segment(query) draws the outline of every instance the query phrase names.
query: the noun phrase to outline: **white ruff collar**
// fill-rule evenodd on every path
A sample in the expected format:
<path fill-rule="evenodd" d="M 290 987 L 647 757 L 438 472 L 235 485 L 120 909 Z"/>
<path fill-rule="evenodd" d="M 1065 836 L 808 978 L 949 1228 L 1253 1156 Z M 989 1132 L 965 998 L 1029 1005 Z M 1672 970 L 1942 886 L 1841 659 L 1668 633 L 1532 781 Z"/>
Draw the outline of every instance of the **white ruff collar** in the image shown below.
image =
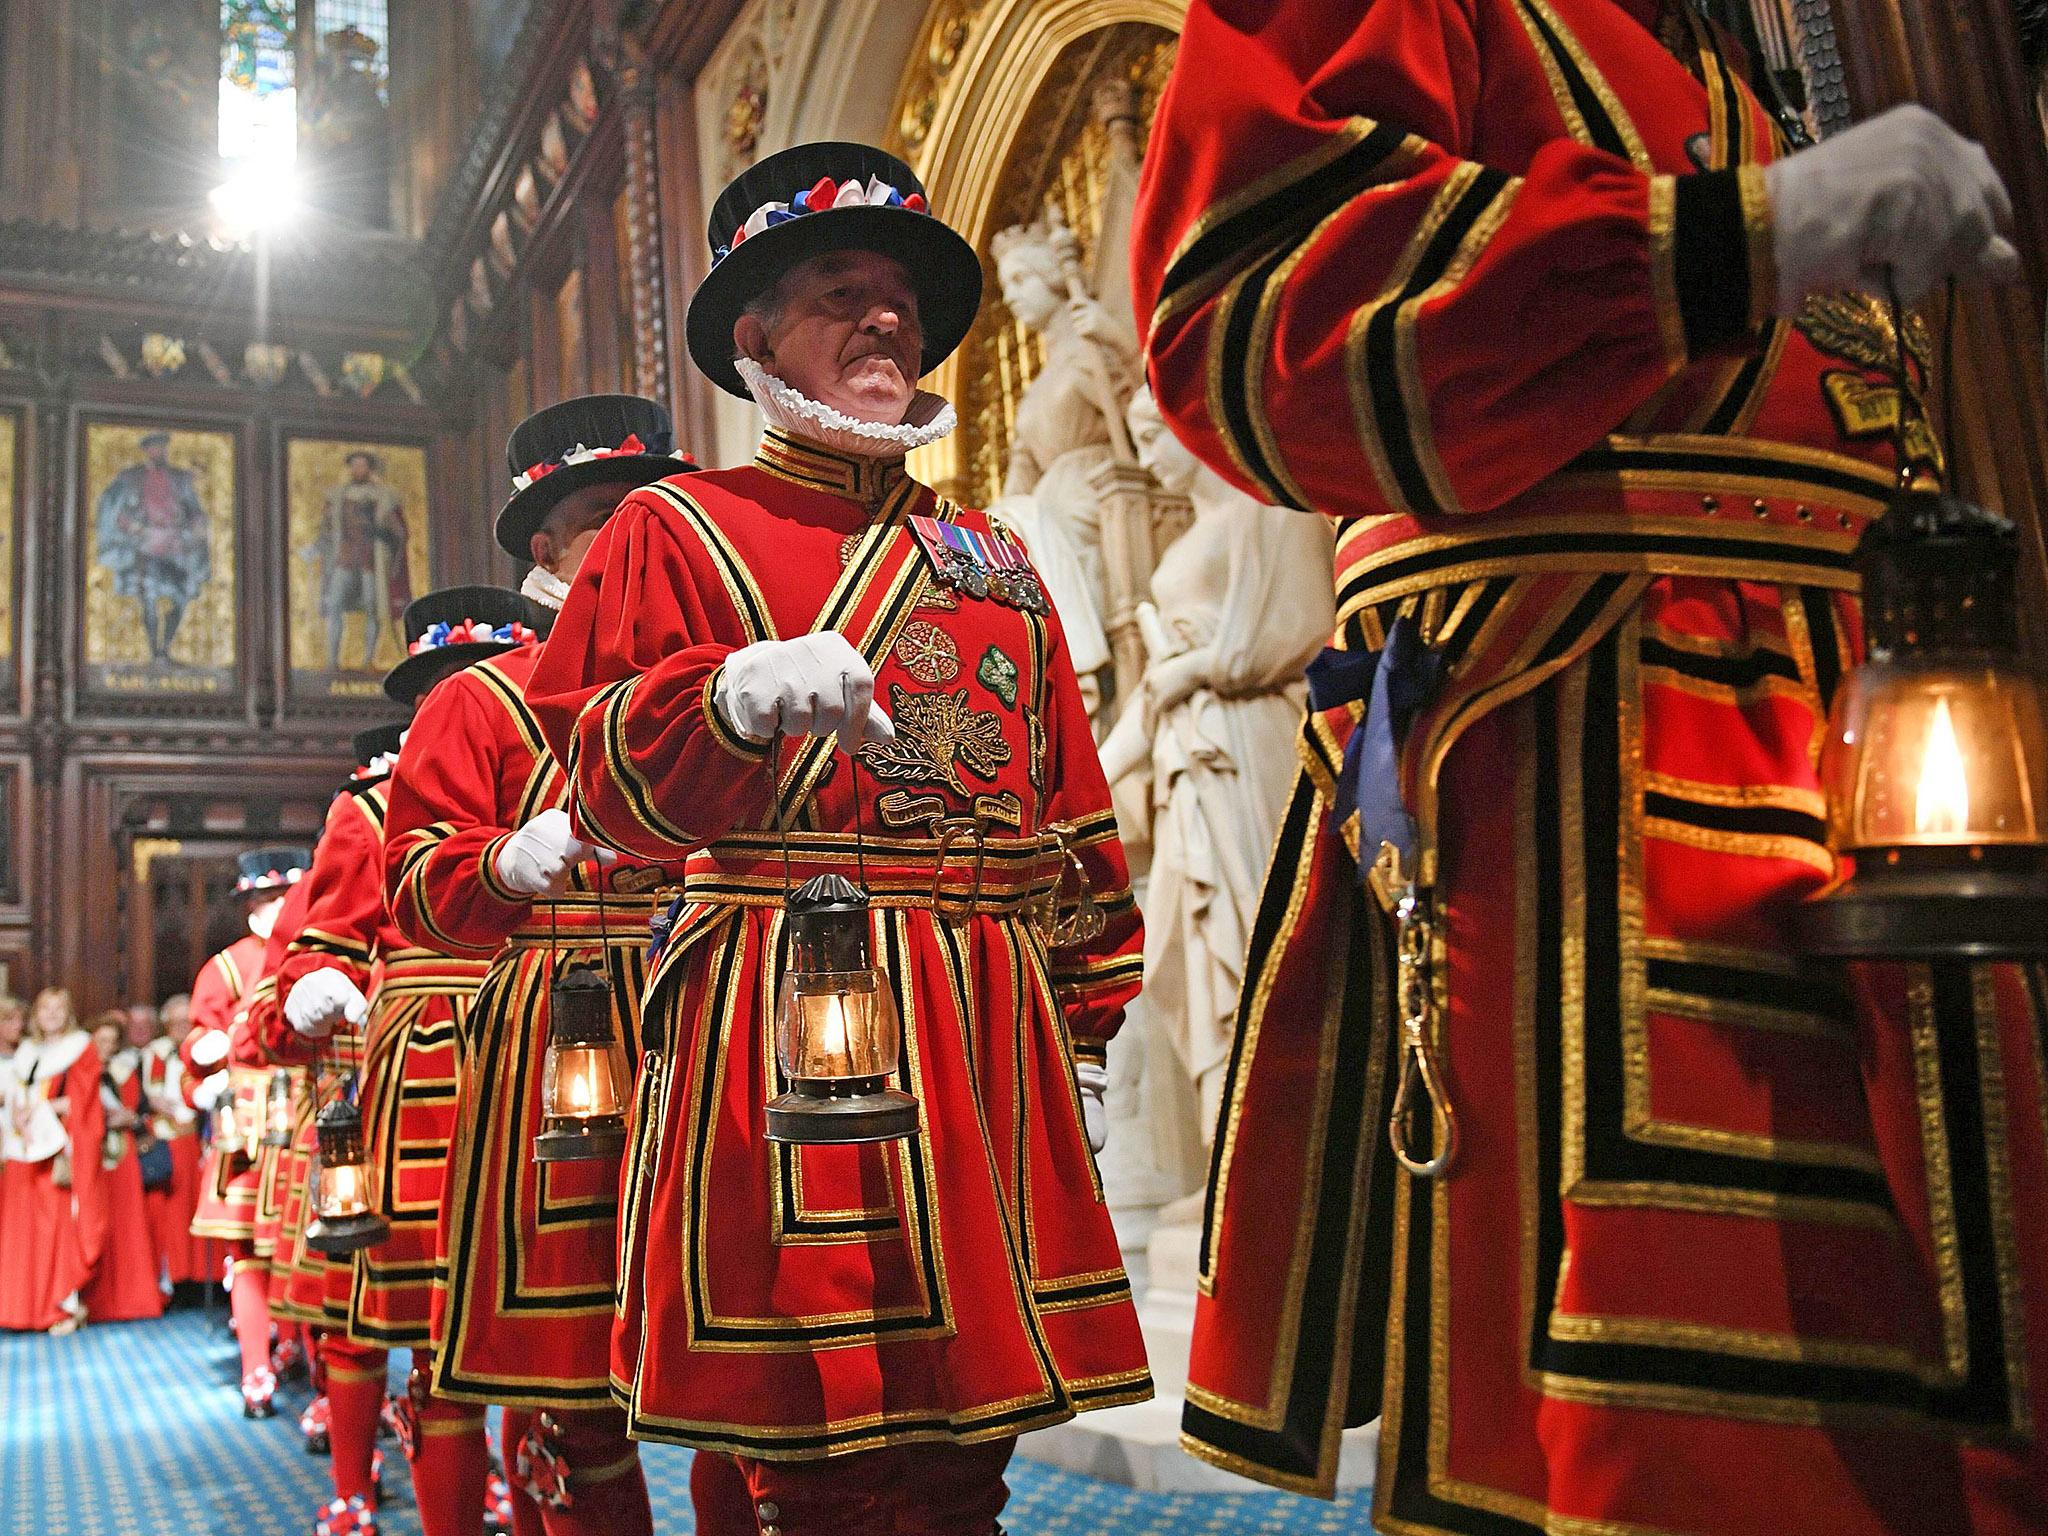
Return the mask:
<path fill-rule="evenodd" d="M 558 612 L 562 609 L 570 589 L 567 582 L 542 566 L 536 564 L 523 580 L 520 590 L 521 594 L 552 611 Z"/>
<path fill-rule="evenodd" d="M 53 1040 L 24 1041 L 16 1055 L 16 1069 L 23 1081 L 46 1081 L 67 1072 L 90 1044 L 90 1037 L 82 1028 L 65 1031 Z"/>
<path fill-rule="evenodd" d="M 733 364 L 770 425 L 832 450 L 861 457 L 894 458 L 943 438 L 953 430 L 957 419 L 953 406 L 934 394 L 921 390 L 914 396 L 905 423 L 889 425 L 858 420 L 808 397 L 768 372 L 755 360 L 741 355 Z M 911 424 L 921 416 L 922 424 Z"/>

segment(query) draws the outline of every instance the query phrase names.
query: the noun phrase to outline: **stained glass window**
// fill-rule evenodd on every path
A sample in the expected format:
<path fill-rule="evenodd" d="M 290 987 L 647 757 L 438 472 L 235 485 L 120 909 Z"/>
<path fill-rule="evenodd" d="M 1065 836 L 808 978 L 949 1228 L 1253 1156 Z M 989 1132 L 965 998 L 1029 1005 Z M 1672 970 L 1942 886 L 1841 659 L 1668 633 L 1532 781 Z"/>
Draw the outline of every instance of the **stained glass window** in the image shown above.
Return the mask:
<path fill-rule="evenodd" d="M 297 143 L 296 0 L 222 0 L 222 56 L 218 125 L 218 153 L 231 167 L 261 162 L 286 166 L 295 160 Z"/>

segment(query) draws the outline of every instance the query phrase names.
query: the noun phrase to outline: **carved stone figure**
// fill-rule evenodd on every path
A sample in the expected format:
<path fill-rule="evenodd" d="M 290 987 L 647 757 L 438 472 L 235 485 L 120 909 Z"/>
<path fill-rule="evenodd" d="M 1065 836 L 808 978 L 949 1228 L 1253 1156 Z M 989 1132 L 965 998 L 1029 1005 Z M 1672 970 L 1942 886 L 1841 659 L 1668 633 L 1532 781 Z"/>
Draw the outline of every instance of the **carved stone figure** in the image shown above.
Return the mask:
<path fill-rule="evenodd" d="M 1332 627 L 1331 532 L 1321 518 L 1257 505 L 1196 460 L 1166 429 L 1147 389 L 1129 407 L 1129 428 L 1139 459 L 1168 491 L 1186 495 L 1194 509 L 1192 526 L 1164 552 L 1152 577 L 1152 602 L 1138 611 L 1150 658 L 1144 679 L 1102 747 L 1111 783 L 1150 767 L 1153 856 L 1145 910 L 1147 996 L 1156 1037 L 1170 1046 L 1179 1071 L 1154 1073 L 1146 1108 L 1161 1167 L 1189 1169 L 1189 1186 L 1199 1183 L 1204 1149 L 1213 1136 L 1249 934 L 1272 841 L 1294 778 L 1305 665 L 1327 639 Z"/>
<path fill-rule="evenodd" d="M 1074 236 L 1051 209 L 1034 222 L 1000 231 L 991 243 L 1003 296 L 1015 317 L 1044 341 L 1045 365 L 1018 401 L 1003 494 L 992 509 L 1021 533 L 1055 602 L 1084 691 L 1111 658 L 1104 622 L 1105 583 L 1098 497 L 1091 478 L 1102 466 L 1131 458 L 1121 413 L 1138 378 L 1135 346 L 1085 287 Z"/>

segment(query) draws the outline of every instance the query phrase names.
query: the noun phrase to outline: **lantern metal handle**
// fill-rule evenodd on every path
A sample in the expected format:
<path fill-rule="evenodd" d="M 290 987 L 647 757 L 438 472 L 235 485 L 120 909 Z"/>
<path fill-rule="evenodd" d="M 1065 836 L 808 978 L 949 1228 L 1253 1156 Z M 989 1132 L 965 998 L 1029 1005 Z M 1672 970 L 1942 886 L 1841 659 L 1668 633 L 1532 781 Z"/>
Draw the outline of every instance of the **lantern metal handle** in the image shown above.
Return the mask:
<path fill-rule="evenodd" d="M 764 766 L 768 787 L 771 816 L 778 835 L 783 877 L 783 900 L 786 908 L 793 893 L 789 843 L 789 818 L 782 813 L 779 796 L 780 780 L 778 761 L 784 733 L 779 723 L 770 739 L 764 758 Z M 864 890 L 870 889 L 865 864 L 864 846 L 865 840 L 864 817 L 858 785 L 860 760 L 858 751 L 848 751 L 849 771 L 849 790 L 853 805 L 855 839 L 854 848 L 858 881 Z"/>
<path fill-rule="evenodd" d="M 1912 390 L 1906 327 L 1907 311 L 1898 291 L 1894 267 L 1888 264 L 1882 268 L 1886 302 L 1893 331 L 1894 352 L 1893 365 L 1898 401 L 1892 431 L 1899 489 L 1911 489 L 1917 481 L 1907 439 L 1907 407 L 1910 400 L 1916 404 L 1922 418 L 1933 429 L 1926 402 L 1937 380 L 1943 393 L 1943 415 L 1939 447 L 1939 484 L 1962 496 L 1955 453 L 1952 366 L 1957 284 L 1953 275 L 1946 280 L 1939 357 L 1934 379 L 1918 397 Z"/>

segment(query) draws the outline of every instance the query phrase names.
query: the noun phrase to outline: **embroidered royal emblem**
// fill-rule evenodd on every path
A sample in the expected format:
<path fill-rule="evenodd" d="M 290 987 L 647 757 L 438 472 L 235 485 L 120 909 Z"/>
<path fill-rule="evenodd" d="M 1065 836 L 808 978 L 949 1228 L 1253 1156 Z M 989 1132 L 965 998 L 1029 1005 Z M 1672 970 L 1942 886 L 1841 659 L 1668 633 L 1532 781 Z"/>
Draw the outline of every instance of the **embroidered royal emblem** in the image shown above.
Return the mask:
<path fill-rule="evenodd" d="M 1895 375 L 1897 339 L 1886 303 L 1874 296 L 1856 291 L 1809 295 L 1793 324 L 1817 349 L 1867 370 Z M 1931 365 L 1931 345 L 1928 328 L 1919 314 L 1907 314 L 1904 337 L 1911 361 L 1923 372 Z"/>
<path fill-rule="evenodd" d="M 1029 780 L 1034 789 L 1042 791 L 1044 787 L 1044 768 L 1047 745 L 1046 734 L 1042 719 L 1036 711 L 1027 709 L 1024 714 L 1028 735 L 1028 761 L 1027 768 Z"/>
<path fill-rule="evenodd" d="M 950 635 L 928 621 L 915 621 L 906 626 L 894 649 L 895 657 L 915 680 L 930 686 L 950 682 L 959 674 L 961 664 L 957 645 Z"/>
<path fill-rule="evenodd" d="M 1005 708 L 1015 709 L 1020 674 L 1017 663 L 992 643 L 980 659 L 976 672 L 977 679 L 1002 701 Z"/>
<path fill-rule="evenodd" d="M 1924 381 L 1931 365 L 1932 351 L 1929 329 L 1920 315 L 1907 313 L 1903 329 L 1908 363 L 1908 400 L 1902 404 L 1898 383 L 1900 338 L 1885 301 L 1855 290 L 1808 296 L 1794 321 L 1795 328 L 1820 352 L 1881 376 L 1876 380 L 1845 369 L 1826 370 L 1820 377 L 1824 398 L 1844 437 L 1854 440 L 1899 436 L 1910 460 L 1939 467 L 1940 447 L 1928 423 L 1914 371 Z"/>
<path fill-rule="evenodd" d="M 861 749 L 861 760 L 878 779 L 894 782 L 939 783 L 964 796 L 969 792 L 959 773 L 962 767 L 982 780 L 991 780 L 1012 755 L 1012 747 L 1002 736 L 999 716 L 970 708 L 968 690 L 915 692 L 890 684 L 890 713 L 896 727 L 896 738 L 888 745 L 870 744 Z"/>
<path fill-rule="evenodd" d="M 882 795 L 877 802 L 879 813 L 885 825 L 897 830 L 933 825 L 945 816 L 947 807 L 943 798 L 935 794 L 915 794 L 902 790 L 893 790 Z"/>
<path fill-rule="evenodd" d="M 948 808 L 943 798 L 936 794 L 915 794 L 896 789 L 879 797 L 878 808 L 884 823 L 893 829 L 933 827 L 947 818 Z M 976 794 L 971 801 L 972 820 L 979 826 L 1001 825 L 1016 830 L 1022 826 L 1022 801 L 1013 793 L 1004 789 L 991 794 Z"/>

